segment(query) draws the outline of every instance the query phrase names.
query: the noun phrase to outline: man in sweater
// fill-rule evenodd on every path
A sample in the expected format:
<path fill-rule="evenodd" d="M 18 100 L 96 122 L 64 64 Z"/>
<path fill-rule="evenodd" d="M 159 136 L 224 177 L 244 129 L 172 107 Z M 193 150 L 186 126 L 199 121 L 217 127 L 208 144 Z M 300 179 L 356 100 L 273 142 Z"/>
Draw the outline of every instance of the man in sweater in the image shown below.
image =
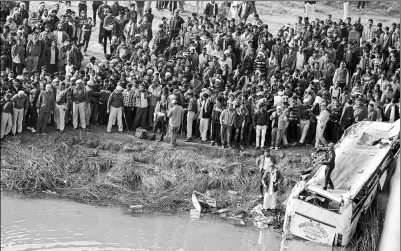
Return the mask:
<path fill-rule="evenodd" d="M 182 107 L 178 105 L 177 101 L 178 100 L 174 99 L 171 102 L 172 106 L 168 112 L 167 116 L 169 117 L 169 125 L 171 129 L 171 141 L 170 141 L 173 147 L 177 146 L 176 140 L 180 126 L 181 126 L 182 119 L 184 114 L 184 111 Z"/>
<path fill-rule="evenodd" d="M 220 119 L 221 131 L 221 135 L 222 147 L 226 149 L 226 143 L 229 148 L 231 148 L 231 135 L 236 113 L 235 112 L 233 103 L 229 103 L 227 108 L 221 112 Z"/>
<path fill-rule="evenodd" d="M 123 97 L 122 93 L 123 89 L 121 86 L 117 86 L 114 92 L 110 95 L 107 106 L 107 112 L 109 115 L 109 119 L 107 127 L 107 133 L 111 133 L 112 126 L 115 119 L 117 119 L 118 127 L 118 131 L 121 133 L 123 130 L 122 116 L 123 110 Z"/>
<path fill-rule="evenodd" d="M 20 134 L 22 133 L 22 129 L 23 119 L 25 117 L 29 103 L 28 102 L 28 98 L 24 91 L 20 90 L 17 94 L 12 97 L 11 100 L 13 104 L 13 125 L 12 132 L 15 137 L 16 133 Z"/>
<path fill-rule="evenodd" d="M 37 128 L 36 130 L 38 134 L 43 135 L 47 135 L 44 131 L 46 125 L 51 118 L 51 113 L 54 112 L 55 106 L 55 98 L 50 84 L 47 84 L 46 87 L 45 91 L 42 91 L 39 96 L 36 107 L 37 107 L 37 113 L 39 114 L 37 122 Z"/>
<path fill-rule="evenodd" d="M 82 80 L 77 80 L 76 82 L 76 86 L 72 88 L 72 92 L 73 112 L 73 126 L 75 131 L 78 127 L 78 116 L 79 116 L 82 129 L 86 130 L 86 126 L 85 111 L 89 102 L 88 98 L 88 94 L 83 84 Z"/>

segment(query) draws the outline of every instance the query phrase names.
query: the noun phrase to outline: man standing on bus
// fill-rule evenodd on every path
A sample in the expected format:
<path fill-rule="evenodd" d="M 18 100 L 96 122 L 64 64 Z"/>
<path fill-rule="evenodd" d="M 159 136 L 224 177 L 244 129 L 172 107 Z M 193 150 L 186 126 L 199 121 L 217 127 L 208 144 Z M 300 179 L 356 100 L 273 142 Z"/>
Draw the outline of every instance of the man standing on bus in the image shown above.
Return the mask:
<path fill-rule="evenodd" d="M 334 186 L 330 176 L 332 172 L 335 167 L 335 154 L 334 145 L 335 144 L 331 143 L 327 146 L 329 147 L 319 147 L 317 150 L 317 152 L 321 151 L 325 151 L 326 153 L 326 160 L 321 163 L 324 165 L 326 165 L 325 176 L 325 183 L 323 189 L 323 190 L 327 190 L 327 187 L 329 184 L 330 188 L 330 189 L 334 190 Z"/>

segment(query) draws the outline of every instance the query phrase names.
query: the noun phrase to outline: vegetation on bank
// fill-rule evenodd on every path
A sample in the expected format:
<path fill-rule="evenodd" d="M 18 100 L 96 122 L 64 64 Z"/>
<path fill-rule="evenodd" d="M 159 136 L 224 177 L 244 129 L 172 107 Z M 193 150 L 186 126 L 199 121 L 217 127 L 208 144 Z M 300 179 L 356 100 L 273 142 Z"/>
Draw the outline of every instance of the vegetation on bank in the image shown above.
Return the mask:
<path fill-rule="evenodd" d="M 141 204 L 149 208 L 158 210 L 179 208 L 184 209 L 192 208 L 191 195 L 194 190 L 204 193 L 208 191 L 218 202 L 219 207 L 248 211 L 258 203 L 260 174 L 255 165 L 255 159 L 259 153 L 252 151 L 241 152 L 234 150 L 225 150 L 195 143 L 182 145 L 174 150 L 166 143 L 159 144 L 154 142 L 138 139 L 131 135 L 97 135 L 91 132 L 82 132 L 78 135 L 68 134 L 52 134 L 43 138 L 26 135 L 2 143 L 1 187 L 8 190 L 38 192 L 49 190 L 53 191 L 64 197 L 91 202 L 113 201 L 125 205 Z M 290 184 L 294 184 L 298 179 L 300 170 L 309 164 L 308 151 L 303 148 L 304 156 L 296 155 L 290 150 L 277 152 L 278 165 L 286 180 L 279 197 L 279 203 L 284 201 L 289 192 Z M 229 189 L 238 192 L 238 194 L 228 193 Z"/>

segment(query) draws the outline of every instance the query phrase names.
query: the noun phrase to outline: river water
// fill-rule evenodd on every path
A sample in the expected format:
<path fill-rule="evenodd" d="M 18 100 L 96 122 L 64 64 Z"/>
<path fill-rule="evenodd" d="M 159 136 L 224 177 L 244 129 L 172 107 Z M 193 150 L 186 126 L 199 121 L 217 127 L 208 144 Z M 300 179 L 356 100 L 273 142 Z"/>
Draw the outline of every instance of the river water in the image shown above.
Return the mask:
<path fill-rule="evenodd" d="M 256 250 L 273 251 L 277 250 L 286 251 L 292 250 L 296 251 L 311 250 L 324 251 L 333 250 L 328 247 L 322 247 L 308 242 L 294 241 L 282 243 L 280 235 L 271 230 L 260 230 L 256 228 L 236 226 L 220 219 L 192 219 L 188 213 L 177 215 L 166 215 L 148 216 L 128 214 L 121 208 L 106 207 L 98 207 L 64 200 L 44 199 L 31 199 L 22 198 L 16 195 L 12 196 L 1 194 L 1 250 L 131 250 L 195 251 L 200 250 L 210 251 L 219 250 L 241 251 Z"/>

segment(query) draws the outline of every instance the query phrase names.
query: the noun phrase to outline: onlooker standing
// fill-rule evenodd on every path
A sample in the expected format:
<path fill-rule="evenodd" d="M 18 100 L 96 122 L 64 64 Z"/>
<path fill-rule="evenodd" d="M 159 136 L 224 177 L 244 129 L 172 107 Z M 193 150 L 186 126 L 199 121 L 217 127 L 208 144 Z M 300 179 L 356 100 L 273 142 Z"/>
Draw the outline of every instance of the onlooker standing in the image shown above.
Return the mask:
<path fill-rule="evenodd" d="M 23 44 L 21 43 L 21 39 L 17 37 L 15 37 L 16 41 L 16 44 L 12 46 L 11 50 L 12 62 L 12 70 L 14 74 L 19 75 L 22 73 L 22 69 L 25 62 L 25 48 Z"/>
<path fill-rule="evenodd" d="M 37 124 L 37 130 L 38 134 L 44 135 L 46 134 L 44 131 L 46 125 L 51 118 L 51 112 L 53 112 L 55 108 L 55 100 L 51 85 L 47 83 L 45 91 L 42 91 L 39 96 L 37 104 L 37 113 L 39 114 Z"/>
<path fill-rule="evenodd" d="M 0 139 L 3 139 L 4 136 L 10 134 L 8 133 L 12 130 L 13 124 L 12 119 L 13 103 L 11 100 L 12 95 L 8 92 L 5 96 L 4 100 L 1 100 L 1 104 L 0 104 L 2 108 L 1 117 Z"/>
<path fill-rule="evenodd" d="M 119 133 L 123 131 L 123 124 L 122 120 L 123 106 L 124 105 L 123 101 L 123 97 L 122 93 L 123 89 L 121 86 L 117 86 L 114 92 L 110 95 L 107 106 L 107 112 L 109 115 L 109 119 L 107 127 L 107 133 L 111 133 L 112 126 L 115 119 L 117 119 L 118 129 Z"/>
<path fill-rule="evenodd" d="M 133 121 L 134 103 L 134 92 L 132 88 L 132 84 L 130 82 L 128 85 L 127 83 L 127 88 L 122 92 L 124 104 L 124 111 L 125 119 L 127 124 L 125 125 L 127 130 L 131 130 L 133 125 Z"/>
<path fill-rule="evenodd" d="M 65 83 L 61 81 L 59 89 L 57 89 L 56 94 L 56 101 L 55 118 L 55 122 L 57 126 L 57 130 L 60 130 L 60 134 L 64 132 L 65 124 L 65 115 L 67 111 L 68 113 L 68 103 L 70 98 L 68 94 L 69 94 L 69 89 L 68 91 L 65 87 Z"/>
<path fill-rule="evenodd" d="M 256 145 L 255 149 L 258 149 L 259 147 L 264 148 L 265 141 L 268 124 L 269 121 L 268 112 L 266 109 L 267 104 L 263 102 L 260 109 L 259 110 L 255 112 L 253 119 L 253 124 L 255 128 L 256 132 Z"/>
<path fill-rule="evenodd" d="M 213 104 L 209 98 L 209 97 L 208 93 L 204 93 L 203 96 L 204 100 L 203 104 L 201 108 L 200 115 L 200 123 L 199 128 L 201 135 L 202 142 L 206 142 L 207 140 L 207 134 L 209 126 L 209 124 L 212 113 L 213 108 Z"/>
<path fill-rule="evenodd" d="M 300 123 L 300 127 L 301 137 L 299 141 L 299 144 L 303 145 L 305 143 L 305 139 L 307 135 L 309 129 L 310 123 L 310 110 L 309 99 L 305 99 L 304 98 L 303 103 L 299 108 L 298 112 L 299 112 Z"/>
<path fill-rule="evenodd" d="M 155 109 L 154 116 L 153 134 L 152 137 L 153 140 L 156 139 L 156 133 L 159 128 L 161 132 L 161 138 L 157 141 L 159 142 L 163 141 L 164 137 L 166 134 L 166 126 L 167 106 L 167 99 L 166 95 L 163 94 L 160 101 L 158 101 Z"/>
<path fill-rule="evenodd" d="M 234 124 L 235 116 L 235 112 L 233 103 L 229 103 L 227 108 L 222 111 L 220 116 L 221 134 L 221 139 L 222 147 L 224 148 L 226 147 L 226 143 L 229 148 L 231 148 L 231 140 L 232 128 Z"/>
<path fill-rule="evenodd" d="M 103 4 L 103 1 L 94 1 L 92 2 L 93 18 L 94 24 L 96 27 L 96 18 L 97 14 L 96 16 L 97 13 L 96 13 L 101 5 Z M 107 4 L 107 1 L 106 2 Z"/>
<path fill-rule="evenodd" d="M 194 96 L 194 94 L 192 90 L 190 90 L 187 92 L 187 96 L 190 98 L 187 110 L 187 139 L 184 141 L 187 142 L 192 140 L 192 135 L 193 123 L 196 119 L 198 110 L 198 104 L 197 100 Z M 213 130 L 213 120 L 212 123 L 212 129 L 210 130 Z M 217 119 L 218 121 L 219 119 L 220 113 Z M 219 127 L 216 129 L 218 130 L 221 128 Z M 212 113 L 212 119 L 213 117 L 213 111 Z"/>
<path fill-rule="evenodd" d="M 31 71 L 36 71 L 38 64 L 39 58 L 41 54 L 41 43 L 39 42 L 38 35 L 34 33 L 32 36 L 32 39 L 28 41 L 26 51 L 26 56 L 27 54 L 26 61 L 26 68 L 28 72 L 29 76 L 31 76 Z"/>
<path fill-rule="evenodd" d="M 305 1 L 305 16 L 312 20 L 314 19 L 315 11 L 315 9 L 316 1 Z"/>
<path fill-rule="evenodd" d="M 134 104 L 136 107 L 136 113 L 134 121 L 133 130 L 135 130 L 139 127 L 142 127 L 143 129 L 147 129 L 148 125 L 147 124 L 147 117 L 149 101 L 149 94 L 146 90 L 144 84 L 141 84 L 139 90 L 135 92 L 134 97 Z"/>
<path fill-rule="evenodd" d="M 85 112 L 88 101 L 88 95 L 86 90 L 81 79 L 76 81 L 76 86 L 72 88 L 72 92 L 73 112 L 73 126 L 75 131 L 78 127 L 78 117 L 79 115 L 80 123 L 81 125 L 84 130 L 86 129 L 86 125 Z"/>
<path fill-rule="evenodd" d="M 182 120 L 184 113 L 184 111 L 182 107 L 177 104 L 177 100 L 173 99 L 171 103 L 172 105 L 172 107 L 168 112 L 169 121 L 169 125 L 171 129 L 171 141 L 170 141 L 173 147 L 177 146 L 176 140 L 179 129 L 181 125 Z"/>
<path fill-rule="evenodd" d="M 358 11 L 360 10 L 364 10 L 366 1 L 358 1 L 358 3 L 357 7 Z"/>
<path fill-rule="evenodd" d="M 13 125 L 12 132 L 15 137 L 15 133 L 22 134 L 23 120 L 26 114 L 28 107 L 28 98 L 26 94 L 22 90 L 17 92 L 19 93 L 15 95 L 11 98 L 11 100 L 13 104 Z"/>
<path fill-rule="evenodd" d="M 162 88 L 160 84 L 158 79 L 155 79 L 148 89 L 150 98 L 148 109 L 149 126 L 152 126 L 154 123 L 154 116 L 155 108 L 157 104 L 158 100 L 160 100 L 162 93 Z"/>
<path fill-rule="evenodd" d="M 315 143 L 315 148 L 318 148 L 321 142 L 324 146 L 327 146 L 327 143 L 324 137 L 324 133 L 326 126 L 326 125 L 330 118 L 330 114 L 328 110 L 327 109 L 327 103 L 324 101 L 323 100 L 320 104 L 320 111 L 321 109 L 319 116 L 317 116 L 316 138 Z"/>

